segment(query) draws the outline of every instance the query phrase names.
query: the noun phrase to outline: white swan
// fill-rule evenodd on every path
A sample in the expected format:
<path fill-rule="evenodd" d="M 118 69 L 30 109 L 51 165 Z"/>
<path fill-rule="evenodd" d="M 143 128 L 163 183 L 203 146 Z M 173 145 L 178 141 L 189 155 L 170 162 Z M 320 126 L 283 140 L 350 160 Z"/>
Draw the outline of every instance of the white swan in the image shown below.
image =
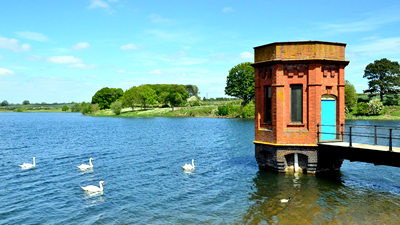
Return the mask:
<path fill-rule="evenodd" d="M 95 185 L 90 185 L 85 187 L 81 187 L 84 191 L 93 192 L 98 192 L 103 191 L 103 187 L 102 184 L 105 184 L 104 181 L 100 181 L 99 183 L 100 187 L 94 186 Z"/>
<path fill-rule="evenodd" d="M 188 164 L 186 164 L 183 166 L 182 167 L 183 170 L 194 170 L 195 169 L 194 160 L 193 158 L 192 161 L 192 165 Z"/>
<path fill-rule="evenodd" d="M 90 162 L 94 159 L 92 158 L 90 158 L 89 160 L 89 164 L 91 165 L 83 164 L 79 165 L 81 166 L 77 166 L 78 168 L 82 170 L 91 169 L 93 168 L 92 162 Z"/>
<path fill-rule="evenodd" d="M 21 165 L 19 165 L 21 168 L 26 169 L 32 168 L 36 166 L 35 161 L 35 157 L 33 157 L 33 164 L 25 163 Z"/>
<path fill-rule="evenodd" d="M 280 199 L 281 204 L 282 203 L 286 203 L 290 201 L 290 197 L 286 198 L 288 199 Z"/>

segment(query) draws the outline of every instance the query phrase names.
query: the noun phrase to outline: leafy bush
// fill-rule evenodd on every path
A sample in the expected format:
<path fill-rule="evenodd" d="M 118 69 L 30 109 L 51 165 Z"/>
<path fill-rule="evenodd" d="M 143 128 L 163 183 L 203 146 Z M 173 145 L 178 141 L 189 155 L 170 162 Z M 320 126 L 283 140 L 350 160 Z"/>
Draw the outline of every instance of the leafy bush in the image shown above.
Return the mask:
<path fill-rule="evenodd" d="M 253 101 L 250 101 L 244 108 L 243 106 L 242 116 L 243 118 L 254 117 L 255 115 L 255 105 Z"/>
<path fill-rule="evenodd" d="M 121 113 L 122 107 L 122 102 L 120 101 L 116 101 L 112 103 L 111 106 L 111 110 L 117 115 L 119 115 Z"/>
<path fill-rule="evenodd" d="M 200 102 L 198 100 L 196 101 L 191 101 L 190 104 L 192 106 L 200 106 Z"/>
<path fill-rule="evenodd" d="M 398 96 L 396 95 L 387 95 L 385 100 L 383 102 L 384 105 L 392 106 L 393 105 L 398 105 Z"/>
<path fill-rule="evenodd" d="M 15 112 L 24 112 L 26 109 L 24 107 L 20 107 L 20 108 L 15 109 Z"/>
<path fill-rule="evenodd" d="M 371 115 L 379 115 L 384 107 L 383 108 L 383 103 L 378 99 L 377 98 L 370 100 L 368 103 L 368 114 Z"/>
<path fill-rule="evenodd" d="M 229 107 L 225 105 L 220 105 L 222 106 L 218 106 L 218 115 L 223 116 L 224 116 L 228 115 L 229 111 Z"/>
<path fill-rule="evenodd" d="M 368 107 L 369 107 L 367 103 L 363 102 L 359 102 L 357 105 L 356 114 L 359 115 L 367 115 L 368 113 Z"/>
<path fill-rule="evenodd" d="M 66 111 L 70 109 L 69 108 L 67 105 L 65 105 L 62 107 L 62 111 Z"/>
<path fill-rule="evenodd" d="M 71 108 L 71 112 L 79 112 L 80 110 L 80 105 L 77 103 L 76 103 L 72 105 Z"/>

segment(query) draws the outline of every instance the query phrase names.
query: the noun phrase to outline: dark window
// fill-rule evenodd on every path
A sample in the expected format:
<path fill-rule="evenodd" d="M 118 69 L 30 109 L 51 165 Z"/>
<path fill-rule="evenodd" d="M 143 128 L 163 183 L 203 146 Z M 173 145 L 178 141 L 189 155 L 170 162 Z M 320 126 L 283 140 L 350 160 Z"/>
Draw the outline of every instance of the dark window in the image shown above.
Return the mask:
<path fill-rule="evenodd" d="M 291 122 L 294 123 L 302 123 L 303 111 L 303 89 L 302 85 L 292 85 L 291 88 Z"/>
<path fill-rule="evenodd" d="M 265 89 L 265 113 L 264 122 L 271 122 L 271 107 L 271 88 L 270 86 L 266 86 Z"/>

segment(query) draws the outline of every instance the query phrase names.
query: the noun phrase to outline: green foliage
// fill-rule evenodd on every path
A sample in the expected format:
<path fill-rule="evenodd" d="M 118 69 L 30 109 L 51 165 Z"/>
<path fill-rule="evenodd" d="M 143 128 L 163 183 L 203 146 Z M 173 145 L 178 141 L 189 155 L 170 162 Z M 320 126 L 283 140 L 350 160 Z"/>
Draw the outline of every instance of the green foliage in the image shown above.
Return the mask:
<path fill-rule="evenodd" d="M 80 105 L 77 103 L 73 104 L 70 108 L 72 113 L 73 112 L 79 112 L 80 110 Z"/>
<path fill-rule="evenodd" d="M 158 94 L 158 99 L 157 99 L 159 103 L 163 104 L 163 106 L 166 105 L 169 107 L 168 105 L 169 101 L 168 96 L 169 96 L 169 92 L 163 91 L 165 92 L 160 92 L 162 93 Z"/>
<path fill-rule="evenodd" d="M 62 111 L 66 111 L 70 109 L 69 108 L 67 105 L 65 105 L 62 107 Z"/>
<path fill-rule="evenodd" d="M 132 111 L 134 111 L 135 104 L 139 104 L 140 102 L 140 96 L 138 90 L 138 88 L 134 86 L 135 87 L 129 88 L 131 89 L 126 90 L 122 98 L 122 101 L 125 106 L 128 106 L 132 108 Z"/>
<path fill-rule="evenodd" d="M 122 102 L 120 101 L 116 101 L 112 103 L 111 106 L 111 110 L 117 115 L 119 115 L 121 113 L 122 107 Z"/>
<path fill-rule="evenodd" d="M 398 105 L 399 101 L 398 100 L 398 95 L 396 94 L 392 95 L 386 95 L 386 97 L 383 102 L 384 105 L 392 106 L 394 105 Z"/>
<path fill-rule="evenodd" d="M 91 104 L 99 104 L 101 110 L 102 109 L 110 108 L 110 104 L 115 101 L 120 99 L 123 95 L 124 93 L 122 89 L 120 88 L 111 88 L 105 87 L 96 92 L 94 96 L 93 95 Z"/>
<path fill-rule="evenodd" d="M 175 92 L 173 93 L 168 96 L 169 102 L 170 102 L 172 107 L 180 106 L 184 101 L 181 94 L 177 92 Z"/>
<path fill-rule="evenodd" d="M 192 101 L 190 102 L 190 106 L 194 107 L 195 106 L 200 106 L 200 101 L 198 100 L 194 101 Z"/>
<path fill-rule="evenodd" d="M 189 93 L 189 97 L 196 96 L 197 98 L 199 93 L 200 94 L 198 87 L 195 85 L 188 84 L 190 85 L 185 85 L 185 88 L 188 93 Z"/>
<path fill-rule="evenodd" d="M 151 87 L 144 85 L 137 87 L 137 91 L 139 98 L 139 100 L 143 108 L 146 108 L 147 103 L 148 104 L 152 105 L 156 103 L 157 97 L 156 91 L 151 88 Z"/>
<path fill-rule="evenodd" d="M 368 113 L 368 109 L 369 107 L 367 103 L 363 102 L 359 102 L 357 105 L 356 112 L 357 115 L 367 115 Z"/>
<path fill-rule="evenodd" d="M 372 63 L 368 64 L 365 70 L 364 69 L 364 74 L 363 78 L 367 78 L 369 80 L 368 83 L 369 88 L 363 92 L 368 93 L 379 93 L 380 97 L 380 101 L 383 102 L 383 96 L 387 94 L 394 94 L 399 92 L 398 86 L 400 85 L 400 66 L 398 62 L 394 61 L 393 62 L 385 58 L 380 60 L 376 60 Z"/>
<path fill-rule="evenodd" d="M 255 105 L 253 101 L 250 101 L 247 105 L 243 107 L 242 116 L 244 118 L 254 117 L 255 115 Z"/>
<path fill-rule="evenodd" d="M 1 104 L 1 106 L 8 106 L 9 104 L 7 100 L 4 100 Z"/>
<path fill-rule="evenodd" d="M 98 110 L 99 112 L 100 106 L 99 108 L 99 104 L 92 104 L 91 108 L 92 110 L 92 112 L 95 116 Z"/>
<path fill-rule="evenodd" d="M 355 87 L 347 80 L 345 82 L 345 105 L 349 111 L 353 108 L 352 107 L 356 105 L 357 101 L 357 95 Z"/>
<path fill-rule="evenodd" d="M 21 103 L 24 105 L 29 105 L 30 104 L 29 100 L 25 100 Z"/>
<path fill-rule="evenodd" d="M 223 116 L 225 116 L 229 114 L 229 107 L 226 105 L 222 105 L 218 106 L 218 115 Z"/>
<path fill-rule="evenodd" d="M 255 87 L 255 74 L 254 69 L 249 62 L 239 64 L 231 69 L 227 78 L 227 85 L 225 88 L 225 94 L 231 96 L 239 98 L 243 100 L 243 105 L 245 105 L 254 98 L 255 92 L 254 85 Z"/>
<path fill-rule="evenodd" d="M 371 115 L 379 115 L 384 107 L 382 102 L 378 99 L 377 98 L 370 100 L 370 102 L 368 104 L 368 114 Z"/>
<path fill-rule="evenodd" d="M 79 105 L 80 111 L 81 113 L 85 115 L 86 114 L 90 114 L 92 111 L 92 107 L 91 109 L 92 104 L 90 103 L 82 102 L 80 106 Z"/>
<path fill-rule="evenodd" d="M 27 110 L 23 107 L 21 107 L 14 110 L 16 112 L 23 112 Z"/>

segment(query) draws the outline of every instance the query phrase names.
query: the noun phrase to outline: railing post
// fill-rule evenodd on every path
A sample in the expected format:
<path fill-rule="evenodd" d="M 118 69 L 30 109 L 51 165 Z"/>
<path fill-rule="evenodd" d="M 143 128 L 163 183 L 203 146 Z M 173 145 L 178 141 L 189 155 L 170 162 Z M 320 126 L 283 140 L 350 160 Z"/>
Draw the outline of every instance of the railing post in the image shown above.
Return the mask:
<path fill-rule="evenodd" d="M 377 127 L 378 126 L 374 125 L 374 145 L 377 145 Z"/>
<path fill-rule="evenodd" d="M 344 139 L 344 131 L 343 133 L 344 128 L 343 130 L 344 125 L 345 124 L 341 123 L 341 140 L 343 143 Z"/>
<path fill-rule="evenodd" d="M 349 136 L 349 146 L 352 147 L 352 126 L 350 126 L 349 129 L 350 129 Z"/>
<path fill-rule="evenodd" d="M 317 127 L 317 142 L 319 143 L 320 138 L 319 137 L 320 132 L 319 129 L 320 124 L 318 122 Z"/>
<path fill-rule="evenodd" d="M 389 129 L 390 133 L 389 140 L 389 151 L 392 151 L 392 129 Z"/>

